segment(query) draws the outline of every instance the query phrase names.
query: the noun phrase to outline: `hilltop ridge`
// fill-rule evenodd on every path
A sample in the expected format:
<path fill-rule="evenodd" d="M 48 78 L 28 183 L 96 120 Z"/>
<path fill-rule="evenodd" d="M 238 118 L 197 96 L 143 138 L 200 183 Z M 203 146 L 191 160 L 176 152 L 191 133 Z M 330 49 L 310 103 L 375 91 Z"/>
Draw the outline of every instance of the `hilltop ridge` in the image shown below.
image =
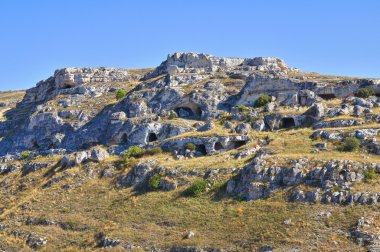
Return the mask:
<path fill-rule="evenodd" d="M 160 65 L 153 69 L 87 68 L 70 67 L 56 70 L 51 76 L 25 91 L 0 92 L 0 233 L 0 249 L 7 251 L 52 250 L 101 250 L 106 247 L 113 251 L 262 251 L 357 250 L 378 249 L 380 243 L 378 230 L 380 154 L 380 79 L 325 75 L 306 72 L 286 64 L 284 60 L 272 57 L 235 58 L 214 56 L 202 53 L 177 53 L 170 54 Z"/>

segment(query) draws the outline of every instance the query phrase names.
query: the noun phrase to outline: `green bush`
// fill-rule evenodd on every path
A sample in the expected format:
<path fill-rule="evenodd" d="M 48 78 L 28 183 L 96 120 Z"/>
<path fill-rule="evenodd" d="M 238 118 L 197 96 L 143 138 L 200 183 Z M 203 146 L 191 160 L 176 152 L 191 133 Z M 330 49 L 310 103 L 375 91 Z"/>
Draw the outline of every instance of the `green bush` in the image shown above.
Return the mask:
<path fill-rule="evenodd" d="M 178 116 L 176 112 L 172 111 L 171 111 L 168 117 L 168 119 L 172 120 L 173 119 L 177 118 Z"/>
<path fill-rule="evenodd" d="M 124 157 L 121 162 L 119 168 L 120 169 L 133 167 L 137 165 L 137 160 L 133 157 Z"/>
<path fill-rule="evenodd" d="M 160 174 L 156 174 L 151 177 L 150 178 L 148 182 L 148 186 L 150 190 L 154 191 L 158 190 L 161 182 L 162 175 Z"/>
<path fill-rule="evenodd" d="M 363 98 L 367 98 L 371 96 L 375 96 L 376 94 L 376 93 L 375 89 L 371 88 L 365 88 L 358 90 L 355 94 L 355 96 Z"/>
<path fill-rule="evenodd" d="M 360 140 L 354 137 L 348 137 L 344 140 L 343 149 L 345 151 L 353 151 L 357 150 L 360 146 Z"/>
<path fill-rule="evenodd" d="M 116 99 L 119 100 L 125 97 L 126 95 L 126 94 L 125 90 L 122 89 L 118 89 L 116 92 Z"/>
<path fill-rule="evenodd" d="M 22 152 L 21 153 L 21 158 L 23 159 L 27 159 L 30 155 L 30 151 L 24 151 Z"/>
<path fill-rule="evenodd" d="M 377 179 L 378 177 L 378 175 L 374 169 L 367 169 L 364 173 L 364 177 L 365 181 L 374 180 L 372 179 Z"/>
<path fill-rule="evenodd" d="M 192 151 L 194 151 L 196 149 L 196 145 L 192 143 L 186 143 L 184 146 L 185 151 L 186 149 Z"/>
<path fill-rule="evenodd" d="M 203 179 L 198 179 L 200 180 L 195 180 L 190 187 L 185 190 L 185 194 L 186 196 L 197 197 L 201 195 L 202 193 L 206 192 L 207 188 L 207 184 L 209 183 Z"/>
<path fill-rule="evenodd" d="M 126 151 L 124 155 L 126 156 L 124 157 L 130 158 L 128 157 L 133 157 L 137 158 L 142 156 L 144 153 L 144 149 L 140 148 L 142 147 L 136 146 L 130 146 L 127 151 Z"/>
<path fill-rule="evenodd" d="M 257 107 L 261 107 L 271 102 L 272 100 L 273 99 L 269 96 L 267 95 L 263 95 L 257 99 L 254 104 L 256 108 Z"/>
<path fill-rule="evenodd" d="M 245 119 L 246 122 L 253 124 L 255 122 L 255 118 L 251 116 L 247 116 Z"/>

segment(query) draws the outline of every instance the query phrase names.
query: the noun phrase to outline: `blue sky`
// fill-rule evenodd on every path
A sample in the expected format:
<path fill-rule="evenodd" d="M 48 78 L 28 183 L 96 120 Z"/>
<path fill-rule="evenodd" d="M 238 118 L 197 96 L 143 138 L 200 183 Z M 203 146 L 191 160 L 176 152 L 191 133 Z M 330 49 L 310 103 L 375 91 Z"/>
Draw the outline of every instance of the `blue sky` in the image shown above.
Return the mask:
<path fill-rule="evenodd" d="M 0 90 L 23 89 L 34 86 L 37 81 L 47 78 L 58 68 L 73 66 L 93 67 L 106 66 L 129 68 L 156 67 L 170 53 L 178 51 L 204 52 L 219 56 L 253 57 L 258 56 L 274 56 L 282 58 L 290 65 L 309 71 L 331 74 L 370 77 L 380 77 L 380 0 L 287 0 L 269 0 L 265 1 L 243 0 L 193 0 L 189 1 L 173 0 L 137 0 L 133 1 L 121 0 L 69 0 L 61 1 L 39 0 L 2 0 L 0 4 L 0 23 L 1 27 L 0 48 Z"/>

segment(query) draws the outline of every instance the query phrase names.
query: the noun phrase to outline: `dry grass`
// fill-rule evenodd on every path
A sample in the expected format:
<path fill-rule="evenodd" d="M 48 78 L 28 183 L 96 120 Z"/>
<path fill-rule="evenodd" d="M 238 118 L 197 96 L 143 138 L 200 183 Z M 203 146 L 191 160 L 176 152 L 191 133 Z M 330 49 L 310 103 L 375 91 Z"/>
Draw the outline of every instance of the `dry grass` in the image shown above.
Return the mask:
<path fill-rule="evenodd" d="M 216 200 L 212 192 L 198 198 L 185 198 L 180 195 L 183 188 L 170 192 L 155 192 L 136 195 L 129 189 L 115 189 L 113 180 L 93 178 L 76 188 L 66 191 L 60 188 L 63 183 L 75 183 L 75 179 L 71 178 L 59 183 L 48 189 L 39 189 L 43 181 L 42 171 L 30 176 L 41 182 L 28 190 L 29 194 L 17 195 L 21 203 L 29 208 L 13 207 L 12 212 L 4 222 L 12 229 L 35 233 L 48 238 L 48 245 L 41 251 L 74 251 L 85 249 L 92 251 L 96 250 L 94 236 L 97 232 L 104 232 L 107 236 L 120 239 L 128 243 L 159 247 L 183 246 L 214 247 L 229 247 L 241 251 L 252 251 L 263 245 L 269 245 L 286 250 L 297 247 L 307 251 L 312 250 L 330 250 L 361 249 L 341 235 L 337 235 L 331 240 L 332 228 L 326 228 L 326 220 L 317 217 L 318 211 L 331 211 L 333 216 L 327 224 L 335 230 L 341 229 L 345 230 L 352 225 L 364 210 L 359 207 L 353 207 L 354 211 L 348 211 L 344 208 L 337 206 L 294 204 L 283 202 L 284 192 L 277 192 L 271 199 L 252 202 L 242 202 L 227 198 Z M 74 223 L 78 226 L 89 225 L 89 230 L 77 231 L 64 230 L 56 226 L 28 226 L 22 221 L 29 216 L 39 218 Z M 13 239 L 6 231 L 1 236 L 16 248 L 25 249 L 22 241 Z M 182 239 L 189 230 L 195 233 L 194 239 Z M 68 172 L 82 174 L 83 170 L 76 168 Z M 287 226 L 282 223 L 287 219 L 292 219 L 292 224 Z M 110 249 L 118 252 L 120 248 Z M 315 233 L 320 237 L 315 240 Z M 240 245 L 246 244 L 245 249 Z"/>

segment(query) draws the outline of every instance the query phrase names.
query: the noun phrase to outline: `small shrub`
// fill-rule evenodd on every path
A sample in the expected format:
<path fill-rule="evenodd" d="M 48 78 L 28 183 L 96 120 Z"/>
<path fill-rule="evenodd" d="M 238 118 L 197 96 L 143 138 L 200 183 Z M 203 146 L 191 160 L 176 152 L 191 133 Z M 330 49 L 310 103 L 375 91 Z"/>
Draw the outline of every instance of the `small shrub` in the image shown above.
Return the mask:
<path fill-rule="evenodd" d="M 365 88 L 358 90 L 355 94 L 355 96 L 362 98 L 367 98 L 371 96 L 375 96 L 376 94 L 376 93 L 375 89 L 371 88 Z"/>
<path fill-rule="evenodd" d="M 223 124 L 228 121 L 232 120 L 232 115 L 229 113 L 223 112 L 225 113 L 221 114 L 220 118 L 220 122 Z"/>
<path fill-rule="evenodd" d="M 151 177 L 150 178 L 148 182 L 148 186 L 150 190 L 154 191 L 158 190 L 161 182 L 162 175 L 158 173 L 159 174 L 156 174 Z"/>
<path fill-rule="evenodd" d="M 206 181 L 203 179 L 198 179 L 200 180 L 195 180 L 190 187 L 185 190 L 185 194 L 186 196 L 197 197 L 201 195 L 202 193 L 206 192 L 207 188 L 207 181 Z"/>
<path fill-rule="evenodd" d="M 133 167 L 137 165 L 137 160 L 133 157 L 124 157 L 122 161 L 120 162 L 119 169 L 128 168 Z"/>
<path fill-rule="evenodd" d="M 238 108 L 239 112 L 244 112 L 248 111 L 248 108 L 244 105 L 240 105 L 242 104 L 235 106 Z"/>
<path fill-rule="evenodd" d="M 261 107 L 271 102 L 272 100 L 273 99 L 269 96 L 267 95 L 263 95 L 261 96 L 256 100 L 254 104 L 256 108 L 257 107 Z"/>
<path fill-rule="evenodd" d="M 146 149 L 144 155 L 153 155 L 160 154 L 164 151 L 159 147 L 155 147 L 155 148 Z"/>
<path fill-rule="evenodd" d="M 191 143 L 187 143 L 184 145 L 184 149 L 187 150 L 194 151 L 196 148 L 195 144 Z"/>
<path fill-rule="evenodd" d="M 30 155 L 30 151 L 24 151 L 22 152 L 21 153 L 21 158 L 23 159 L 27 159 Z"/>
<path fill-rule="evenodd" d="M 129 158 L 131 157 L 135 157 L 136 158 L 141 157 L 144 153 L 144 149 L 140 148 L 142 147 L 136 146 L 130 146 L 127 151 L 126 151 L 124 155 Z"/>
<path fill-rule="evenodd" d="M 353 151 L 357 150 L 360 146 L 360 140 L 354 137 L 347 137 L 344 142 L 343 147 L 343 151 Z"/>
<path fill-rule="evenodd" d="M 178 117 L 177 113 L 176 113 L 173 111 L 171 111 L 168 117 L 168 119 L 172 120 L 173 119 L 177 118 Z"/>
<path fill-rule="evenodd" d="M 255 118 L 251 116 L 247 116 L 245 119 L 246 122 L 253 124 L 255 122 Z"/>
<path fill-rule="evenodd" d="M 116 92 L 116 99 L 119 100 L 125 97 L 126 96 L 126 92 L 122 89 L 118 89 Z"/>
<path fill-rule="evenodd" d="M 378 177 L 378 175 L 374 169 L 367 169 L 364 173 L 364 177 L 365 181 L 374 180 L 372 179 L 377 179 Z"/>

